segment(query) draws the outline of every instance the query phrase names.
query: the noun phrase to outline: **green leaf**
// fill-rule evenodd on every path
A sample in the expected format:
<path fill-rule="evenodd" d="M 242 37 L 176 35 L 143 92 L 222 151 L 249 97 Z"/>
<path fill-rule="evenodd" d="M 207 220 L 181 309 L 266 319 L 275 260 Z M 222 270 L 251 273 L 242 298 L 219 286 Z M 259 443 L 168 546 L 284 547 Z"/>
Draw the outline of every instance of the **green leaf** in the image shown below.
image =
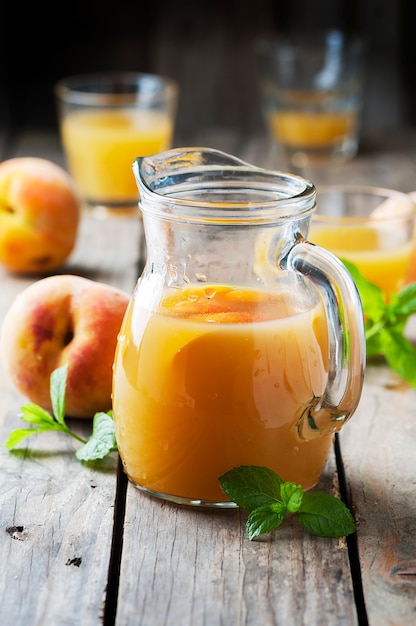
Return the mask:
<path fill-rule="evenodd" d="M 246 527 L 246 531 L 249 539 L 252 540 L 259 535 L 265 533 L 270 532 L 279 526 L 282 522 L 285 516 L 286 508 L 282 503 L 275 503 L 260 507 L 251 512 L 247 520 Z"/>
<path fill-rule="evenodd" d="M 55 426 L 58 424 L 51 414 L 38 405 L 33 403 L 29 403 L 22 406 L 21 409 L 22 413 L 21 418 L 26 422 L 33 424 Z"/>
<path fill-rule="evenodd" d="M 280 487 L 283 483 L 282 479 L 275 473 L 271 470 L 265 467 L 255 466 L 240 466 L 229 471 L 219 478 L 220 485 L 223 492 L 234 502 L 240 507 L 246 510 L 251 511 L 263 506 L 273 503 L 277 500 L 280 500 Z"/>
<path fill-rule="evenodd" d="M 324 537 L 330 537 L 334 538 L 349 535 L 356 531 L 356 526 L 353 518 L 349 510 L 342 501 L 325 493 L 312 492 L 310 493 L 305 493 L 298 514 L 300 523 L 313 534 Z"/>
<path fill-rule="evenodd" d="M 416 283 L 410 283 L 400 291 L 395 299 L 394 304 L 394 309 L 397 315 L 403 316 L 407 319 L 412 314 L 416 313 Z"/>
<path fill-rule="evenodd" d="M 35 425 L 33 429 L 17 429 L 11 432 L 5 446 L 9 449 L 13 448 L 30 435 L 51 431 L 58 431 L 71 436 L 84 445 L 75 454 L 80 461 L 89 461 L 101 459 L 112 451 L 117 449 L 112 411 L 105 413 L 101 412 L 96 414 L 93 419 L 93 427 L 91 437 L 86 441 L 73 431 L 69 429 L 65 421 L 65 399 L 68 362 L 65 365 L 53 371 L 50 378 L 50 394 L 53 408 L 54 416 L 38 405 L 33 403 L 29 403 L 21 407 L 22 412 L 21 416 L 22 420 Z"/>
<path fill-rule="evenodd" d="M 297 512 L 301 505 L 304 496 L 304 492 L 301 486 L 298 486 L 294 483 L 290 482 L 286 482 L 281 485 L 281 497 L 283 502 L 287 508 L 288 512 L 293 513 Z"/>
<path fill-rule="evenodd" d="M 24 429 L 16 429 L 12 431 L 9 435 L 8 439 L 5 444 L 6 449 L 11 449 L 15 447 L 19 444 L 25 439 L 29 436 L 37 434 L 50 430 L 50 427 L 36 427 L 38 428 Z"/>
<path fill-rule="evenodd" d="M 117 444 L 115 436 L 114 423 L 111 412 L 107 413 L 100 412 L 95 415 L 93 421 L 93 431 L 91 436 L 85 444 L 75 452 L 78 460 L 83 461 L 91 461 L 101 459 L 112 451 L 117 449 Z"/>
<path fill-rule="evenodd" d="M 385 358 L 390 367 L 404 380 L 414 387 L 416 387 L 416 350 L 412 343 L 400 333 L 393 328 L 389 329 L 385 328 L 380 335 L 380 341 Z"/>
<path fill-rule="evenodd" d="M 8 440 L 6 441 L 5 446 L 8 449 L 12 449 L 20 443 L 29 436 L 34 434 L 38 432 L 34 427 L 30 429 L 17 429 L 13 431 L 9 434 Z"/>
<path fill-rule="evenodd" d="M 380 288 L 366 280 L 354 264 L 346 260 L 341 259 L 354 279 L 361 297 L 365 318 L 366 348 L 367 357 L 383 356 L 390 368 L 412 386 L 416 388 L 416 347 L 405 337 L 405 332 L 408 318 L 416 313 L 416 283 L 407 284 L 399 293 L 390 293 L 388 301 Z"/>
<path fill-rule="evenodd" d="M 381 331 L 378 331 L 377 334 L 370 337 L 366 337 L 366 357 L 372 357 L 384 354 L 383 353 L 383 349 L 380 334 Z"/>
<path fill-rule="evenodd" d="M 242 508 L 250 512 L 247 522 L 246 529 L 250 540 L 263 533 L 269 532 L 280 526 L 287 512 L 297 514 L 302 525 L 315 535 L 326 537 L 336 537 L 348 535 L 356 530 L 354 519 L 349 510 L 342 501 L 332 496 L 322 493 L 304 493 L 303 488 L 291 482 L 285 482 L 274 472 L 268 468 L 257 466 L 241 466 L 225 473 L 219 480 L 222 489 L 230 499 Z"/>
<path fill-rule="evenodd" d="M 364 312 L 374 323 L 383 318 L 386 306 L 384 293 L 381 288 L 365 279 L 361 272 L 358 269 L 356 265 L 345 259 L 341 259 L 343 263 L 351 275 L 357 287 L 361 300 Z"/>
<path fill-rule="evenodd" d="M 65 423 L 65 404 L 66 384 L 68 368 L 69 364 L 67 363 L 61 367 L 54 370 L 51 375 L 50 382 L 50 395 L 54 414 L 56 419 L 59 424 L 64 425 Z"/>

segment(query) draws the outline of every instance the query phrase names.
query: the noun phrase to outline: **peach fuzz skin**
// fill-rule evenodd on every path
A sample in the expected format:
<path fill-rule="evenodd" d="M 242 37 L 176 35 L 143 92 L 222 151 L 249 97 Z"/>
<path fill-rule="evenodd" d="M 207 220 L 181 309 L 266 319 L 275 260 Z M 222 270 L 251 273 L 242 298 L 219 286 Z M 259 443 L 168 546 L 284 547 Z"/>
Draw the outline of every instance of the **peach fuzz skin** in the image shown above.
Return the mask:
<path fill-rule="evenodd" d="M 19 157 L 0 162 L 0 263 L 11 272 L 30 275 L 39 275 L 60 267 L 70 254 L 75 246 L 80 219 L 81 203 L 72 179 L 66 171 L 54 163 L 45 159 L 30 157 Z"/>
<path fill-rule="evenodd" d="M 56 275 L 39 280 L 33 283 L 17 296 L 7 311 L 0 332 L 0 358 L 5 371 L 14 387 L 32 402 L 40 405 L 48 411 L 52 410 L 50 398 L 50 377 L 53 370 L 69 362 L 66 393 L 66 415 L 79 418 L 92 418 L 96 412 L 111 410 L 112 369 L 118 333 L 129 301 L 129 295 L 109 285 L 74 275 Z"/>

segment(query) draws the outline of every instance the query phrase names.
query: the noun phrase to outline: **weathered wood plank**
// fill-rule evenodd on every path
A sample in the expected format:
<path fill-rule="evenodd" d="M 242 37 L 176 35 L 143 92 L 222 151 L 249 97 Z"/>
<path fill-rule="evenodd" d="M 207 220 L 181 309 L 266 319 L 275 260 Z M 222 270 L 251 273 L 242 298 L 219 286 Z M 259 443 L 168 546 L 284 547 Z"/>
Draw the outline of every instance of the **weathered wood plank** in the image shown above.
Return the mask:
<path fill-rule="evenodd" d="M 416 440 L 416 390 L 404 384 L 389 368 L 370 364 L 366 372 L 363 396 L 357 412 L 341 433 L 340 439 L 346 472 L 358 521 L 358 544 L 365 602 L 370 626 L 407 626 L 416 622 L 416 462 L 415 458 Z M 390 137 L 376 138 L 365 146 L 356 159 L 345 166 L 336 165 L 326 168 L 310 168 L 304 172 L 318 185 L 344 181 L 360 184 L 373 184 L 409 192 L 416 189 L 415 173 L 415 133 L 409 132 Z"/>
<path fill-rule="evenodd" d="M 143 245 L 142 236 L 144 229 L 137 209 L 137 214 L 127 217 L 105 217 L 101 219 L 86 211 L 82 218 L 76 246 L 63 271 L 84 276 L 93 280 L 111 284 L 131 294 L 138 277 L 138 266 Z"/>
<path fill-rule="evenodd" d="M 385 366 L 380 365 L 367 368 L 363 397 L 356 413 L 341 433 L 341 448 L 358 524 L 358 543 L 365 599 L 370 626 L 407 626 L 416 623 L 416 405 L 416 390 L 409 387 Z"/>
<path fill-rule="evenodd" d="M 54 433 L 31 438 L 16 452 L 10 453 L 3 447 L 10 431 L 24 425 L 18 417 L 20 406 L 27 400 L 14 391 L 0 370 L 0 549 L 3 564 L 0 570 L 0 624 L 24 626 L 54 624 L 96 626 L 101 623 L 106 595 L 111 548 L 117 473 L 117 455 L 113 456 L 92 468 L 81 465 L 74 457 L 75 445 L 69 437 Z M 115 285 L 131 293 L 136 280 L 139 238 L 141 226 L 138 216 L 126 219 L 100 220 L 86 213 L 83 217 L 76 249 L 68 262 L 60 271 L 74 273 Z M 15 277 L 0 269 L 0 321 L 14 297 L 35 279 Z M 74 421 L 75 427 L 87 437 L 91 431 L 91 422 Z"/>
<path fill-rule="evenodd" d="M 116 625 L 138 623 L 142 626 L 158 626 L 206 624 L 291 625 L 353 625 L 357 623 L 346 541 L 311 537 L 293 520 L 286 520 L 281 528 L 270 536 L 251 543 L 245 535 L 245 513 L 237 511 L 194 510 L 155 500 L 142 494 L 128 484 L 119 595 Z M 264 150 L 264 141 L 240 142 L 238 135 L 218 129 L 217 133 L 199 132 L 195 145 L 221 149 L 259 165 L 267 165 L 268 154 Z M 337 493 L 334 462 L 332 458 L 318 488 L 327 492 Z"/>
<path fill-rule="evenodd" d="M 7 414 L 1 413 L 0 450 L 0 546 L 3 564 L 0 570 L 0 623 L 4 625 L 84 624 L 95 625 L 100 623 L 106 592 L 113 523 L 117 463 L 114 458 L 109 458 L 94 470 L 83 466 L 74 459 L 75 446 L 62 435 L 52 434 L 32 438 L 29 452 L 23 448 L 13 454 L 5 450 L 4 443 L 10 430 L 22 426 L 16 415 L 23 399 L 16 394 Z M 86 425 L 80 430 L 87 434 L 91 427 Z"/>
<path fill-rule="evenodd" d="M 326 626 L 348 626 L 357 624 L 345 539 L 335 540 L 313 537 L 300 527 L 296 519 L 289 517 L 277 531 L 251 543 L 245 535 L 246 513 L 235 510 L 196 510 L 161 502 L 142 494 L 130 484 L 128 488 L 119 596 L 116 625 L 137 623 L 143 626 L 180 626 L 231 624 L 239 625 Z M 336 476 L 331 458 L 317 490 L 336 493 Z"/>

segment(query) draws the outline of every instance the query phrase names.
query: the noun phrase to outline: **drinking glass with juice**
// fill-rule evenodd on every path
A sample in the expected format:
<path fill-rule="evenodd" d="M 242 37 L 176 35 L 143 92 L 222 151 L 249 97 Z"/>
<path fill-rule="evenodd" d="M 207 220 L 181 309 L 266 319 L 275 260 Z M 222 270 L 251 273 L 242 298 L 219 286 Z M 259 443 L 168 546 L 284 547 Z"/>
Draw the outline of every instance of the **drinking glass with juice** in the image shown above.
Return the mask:
<path fill-rule="evenodd" d="M 132 171 L 132 163 L 138 154 L 148 155 L 163 151 L 170 147 L 173 134 L 173 122 L 168 115 L 152 111 L 133 109 L 77 112 L 68 115 L 62 122 L 62 141 L 67 155 L 69 168 L 84 196 L 94 202 L 113 205 L 129 203 L 135 198 L 137 206 L 137 187 Z"/>
<path fill-rule="evenodd" d="M 338 154 L 340 159 L 353 158 L 358 148 L 357 139 L 358 135 L 359 117 L 357 109 L 343 111 L 341 106 L 340 110 L 326 110 L 323 96 L 321 100 L 321 105 L 317 109 L 312 103 L 314 99 L 312 94 L 309 98 L 309 103 L 302 108 L 296 107 L 270 110 L 267 115 L 267 120 L 272 138 L 285 150 L 290 160 L 298 163 L 303 162 L 308 163 L 330 158 L 336 159 Z"/>
<path fill-rule="evenodd" d="M 367 186 L 339 185 L 318 188 L 317 207 L 311 222 L 310 238 L 313 242 L 329 250 L 340 258 L 344 258 L 355 264 L 367 280 L 379 286 L 387 296 L 392 293 L 396 293 L 407 283 L 414 246 L 416 206 L 413 199 L 407 194 L 389 189 Z"/>
<path fill-rule="evenodd" d="M 122 72 L 75 76 L 58 82 L 55 88 L 59 109 L 61 138 L 69 169 L 77 184 L 87 207 L 123 210 L 137 210 L 138 192 L 132 169 L 133 160 L 138 156 L 154 154 L 165 150 L 172 145 L 177 98 L 177 85 L 170 79 L 147 74 Z"/>
<path fill-rule="evenodd" d="M 234 506 L 220 489 L 219 476 L 239 465 L 264 465 L 309 490 L 317 483 L 323 471 L 336 433 L 353 413 L 360 398 L 365 360 L 365 346 L 361 305 L 350 275 L 332 255 L 305 240 L 316 193 L 312 184 L 296 176 L 261 170 L 215 150 L 183 149 L 136 160 L 134 168 L 140 191 L 140 202 L 148 247 L 147 262 L 131 299 L 120 333 L 115 357 L 113 387 L 113 413 L 119 451 L 126 474 L 138 488 L 150 494 L 179 503 L 206 506 Z M 340 308 L 335 308 L 328 289 L 341 293 Z"/>
<path fill-rule="evenodd" d="M 334 29 L 323 32 L 310 31 L 300 36 L 294 33 L 272 39 L 263 39 L 256 42 L 255 55 L 257 62 L 261 102 L 265 120 L 271 138 L 286 160 L 294 167 L 333 161 L 345 161 L 354 157 L 358 149 L 359 136 L 364 84 L 364 66 L 363 43 L 356 37 L 350 37 L 341 31 Z"/>

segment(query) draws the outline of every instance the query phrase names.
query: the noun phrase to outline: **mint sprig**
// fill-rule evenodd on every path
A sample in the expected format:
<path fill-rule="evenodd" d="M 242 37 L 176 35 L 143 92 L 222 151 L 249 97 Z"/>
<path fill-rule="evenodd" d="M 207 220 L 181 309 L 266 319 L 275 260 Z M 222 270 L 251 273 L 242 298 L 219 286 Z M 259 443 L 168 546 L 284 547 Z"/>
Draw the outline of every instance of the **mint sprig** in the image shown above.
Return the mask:
<path fill-rule="evenodd" d="M 219 478 L 221 489 L 227 496 L 241 508 L 250 512 L 246 525 L 246 532 L 251 541 L 261 534 L 270 532 L 278 527 L 288 513 L 296 514 L 300 523 L 313 534 L 322 537 L 337 537 L 346 536 L 355 532 L 356 528 L 355 522 L 349 510 L 342 501 L 328 494 L 316 492 L 304 492 L 302 487 L 292 482 L 284 482 L 278 474 L 268 468 L 259 466 L 240 466 L 227 472 Z"/>
<path fill-rule="evenodd" d="M 368 356 L 383 356 L 390 368 L 398 374 L 404 380 L 412 386 L 416 388 L 416 348 L 404 335 L 409 317 L 416 313 L 416 283 L 410 283 L 397 293 L 390 293 L 388 300 L 381 288 L 366 279 L 354 264 L 344 259 L 341 259 L 354 280 L 361 298 L 365 319 L 366 350 Z"/>
<path fill-rule="evenodd" d="M 93 427 L 92 434 L 82 447 L 79 448 L 75 453 L 78 460 L 83 461 L 88 461 L 105 458 L 112 450 L 117 450 L 117 446 L 114 428 L 114 423 L 111 410 L 107 413 L 101 412 L 95 414 L 93 421 Z"/>
<path fill-rule="evenodd" d="M 117 449 L 113 419 L 111 410 L 107 413 L 99 412 L 94 415 L 92 433 L 88 440 L 83 439 L 68 427 L 65 420 L 65 403 L 67 375 L 69 363 L 53 371 L 50 380 L 50 394 L 52 406 L 52 414 L 35 403 L 29 403 L 21 407 L 21 419 L 32 425 L 32 428 L 25 428 L 17 429 L 11 432 L 5 444 L 6 449 L 13 449 L 29 436 L 50 431 L 58 431 L 74 438 L 83 444 L 75 453 L 78 460 L 87 462 L 102 459 L 112 451 Z"/>

